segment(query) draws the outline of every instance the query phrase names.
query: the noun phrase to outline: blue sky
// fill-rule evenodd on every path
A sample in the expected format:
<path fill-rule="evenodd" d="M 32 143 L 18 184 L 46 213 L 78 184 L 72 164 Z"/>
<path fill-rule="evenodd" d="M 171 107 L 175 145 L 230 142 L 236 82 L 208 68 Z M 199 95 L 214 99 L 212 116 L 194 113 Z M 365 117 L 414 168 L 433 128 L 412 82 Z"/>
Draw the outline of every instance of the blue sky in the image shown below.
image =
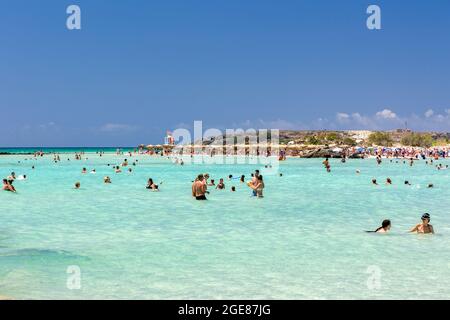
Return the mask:
<path fill-rule="evenodd" d="M 204 128 L 350 129 L 390 129 L 404 126 L 405 121 L 415 130 L 450 130 L 450 0 L 421 1 L 229 0 L 108 1 L 104 0 L 75 1 L 51 0 L 32 1 L 16 0 L 0 0 L 0 109 L 5 133 L 0 136 L 0 146 L 132 146 L 142 143 L 160 143 L 166 130 L 192 126 L 194 120 L 202 120 Z M 378 4 L 382 11 L 382 30 L 371 31 L 366 28 L 366 10 L 369 4 Z M 82 29 L 70 31 L 66 28 L 66 9 L 71 3 L 81 6 Z"/>

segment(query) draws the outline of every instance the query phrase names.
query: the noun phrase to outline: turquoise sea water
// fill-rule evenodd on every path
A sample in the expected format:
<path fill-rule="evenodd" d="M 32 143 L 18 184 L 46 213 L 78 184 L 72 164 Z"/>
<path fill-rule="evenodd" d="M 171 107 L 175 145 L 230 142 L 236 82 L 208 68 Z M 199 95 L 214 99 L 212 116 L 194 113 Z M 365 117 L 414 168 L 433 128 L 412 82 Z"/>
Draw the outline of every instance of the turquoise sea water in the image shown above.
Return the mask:
<path fill-rule="evenodd" d="M 35 160 L 26 155 L 0 156 L 0 176 L 7 176 L 11 171 L 28 176 L 28 180 L 14 182 L 19 193 L 0 192 L 0 294 L 19 299 L 220 299 L 450 299 L 450 199 L 449 170 L 439 171 L 420 160 L 413 166 L 387 161 L 377 167 L 375 160 L 350 160 L 344 164 L 331 159 L 332 173 L 326 173 L 319 159 L 289 159 L 279 165 L 283 175 L 265 175 L 265 199 L 251 198 L 249 188 L 235 180 L 225 181 L 226 191 L 212 190 L 207 202 L 194 201 L 190 195 L 191 182 L 199 172 L 208 172 L 216 180 L 229 174 L 249 176 L 258 165 L 210 165 L 188 164 L 180 166 L 163 157 L 135 156 L 128 160 L 140 160 L 132 173 L 115 174 L 106 163 L 120 163 L 126 156 L 87 154 L 88 160 L 75 161 L 70 153 L 55 164 L 50 155 Z M 405 231 L 418 223 L 423 212 L 429 212 L 437 234 L 433 236 L 409 234 Z M 70 290 L 67 286 L 69 266 L 78 266 L 81 271 L 81 290 Z M 391 219 L 393 227 L 389 235 L 377 235 L 363 232 L 377 227 L 385 217 Z M 157 182 L 163 181 L 160 192 L 150 192 L 144 188 L 150 176 Z M 97 174 L 81 174 L 81 168 L 96 169 Z M 103 184 L 102 179 L 106 174 L 112 178 L 112 185 Z M 384 186 L 385 177 L 390 177 L 395 185 Z M 372 186 L 370 180 L 375 177 L 380 182 L 380 186 Z M 81 181 L 81 190 L 74 190 L 73 183 Z M 404 186 L 403 180 L 409 180 L 413 186 Z M 434 189 L 426 189 L 428 183 L 434 183 Z M 233 184 L 238 192 L 228 191 Z"/>

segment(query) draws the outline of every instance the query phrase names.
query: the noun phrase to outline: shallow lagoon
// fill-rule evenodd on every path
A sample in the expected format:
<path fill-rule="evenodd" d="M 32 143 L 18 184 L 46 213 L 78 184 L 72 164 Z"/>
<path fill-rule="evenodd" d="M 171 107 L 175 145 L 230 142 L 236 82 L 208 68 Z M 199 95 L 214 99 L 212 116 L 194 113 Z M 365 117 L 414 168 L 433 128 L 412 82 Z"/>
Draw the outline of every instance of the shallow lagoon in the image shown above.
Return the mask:
<path fill-rule="evenodd" d="M 419 160 L 413 167 L 385 160 L 381 166 L 377 166 L 375 160 L 350 160 L 343 164 L 338 160 L 331 160 L 332 172 L 327 174 L 321 164 L 322 159 L 289 159 L 279 165 L 283 176 L 266 175 L 265 199 L 250 198 L 250 189 L 236 180 L 226 181 L 226 191 L 212 190 L 208 202 L 197 202 L 190 197 L 191 180 L 200 172 L 208 172 L 216 180 L 229 174 L 249 176 L 258 165 L 175 165 L 167 158 L 142 156 L 129 158 L 140 160 L 132 173 L 115 174 L 106 163 L 119 163 L 127 156 L 89 154 L 89 160 L 75 161 L 72 155 L 62 155 L 60 163 L 54 164 L 50 155 L 33 161 L 26 155 L 0 156 L 0 175 L 7 176 L 11 171 L 29 176 L 28 180 L 14 182 L 19 193 L 0 192 L 0 294 L 20 299 L 95 299 L 228 299 L 411 299 L 450 299 L 450 199 L 449 170 L 439 171 Z M 418 223 L 423 212 L 430 212 L 437 235 L 433 236 L 406 234 L 408 229 Z M 67 268 L 73 265 L 81 268 L 81 290 L 67 289 Z M 368 234 L 362 231 L 376 228 L 384 218 L 390 218 L 393 224 L 392 232 L 387 235 Z M 149 176 L 157 182 L 163 181 L 160 192 L 150 192 L 144 188 Z M 81 168 L 96 169 L 97 174 L 81 174 Z M 103 184 L 102 179 L 106 174 L 112 178 L 112 185 Z M 395 185 L 384 186 L 385 177 L 390 177 Z M 81 190 L 73 190 L 73 183 L 81 181 Z M 381 186 L 374 186 L 369 182 L 375 177 Z M 413 186 L 404 186 L 404 180 L 409 180 Z M 436 188 L 425 188 L 431 181 Z M 379 271 L 379 282 L 372 281 Z M 228 191 L 233 184 L 238 192 Z"/>

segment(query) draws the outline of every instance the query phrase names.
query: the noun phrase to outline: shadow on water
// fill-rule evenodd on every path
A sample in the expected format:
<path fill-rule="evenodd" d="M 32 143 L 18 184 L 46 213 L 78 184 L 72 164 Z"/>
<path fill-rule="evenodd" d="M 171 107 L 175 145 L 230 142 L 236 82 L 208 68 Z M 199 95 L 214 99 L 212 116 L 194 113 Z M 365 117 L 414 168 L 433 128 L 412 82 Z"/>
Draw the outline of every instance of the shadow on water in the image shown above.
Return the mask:
<path fill-rule="evenodd" d="M 0 250 L 0 261 L 4 259 L 12 258 L 27 259 L 27 261 L 34 260 L 46 260 L 44 262 L 73 260 L 85 262 L 86 261 L 90 261 L 90 258 L 80 255 L 75 254 L 68 251 L 62 250 L 43 249 L 33 248 L 24 248 L 26 249 L 6 250 Z"/>

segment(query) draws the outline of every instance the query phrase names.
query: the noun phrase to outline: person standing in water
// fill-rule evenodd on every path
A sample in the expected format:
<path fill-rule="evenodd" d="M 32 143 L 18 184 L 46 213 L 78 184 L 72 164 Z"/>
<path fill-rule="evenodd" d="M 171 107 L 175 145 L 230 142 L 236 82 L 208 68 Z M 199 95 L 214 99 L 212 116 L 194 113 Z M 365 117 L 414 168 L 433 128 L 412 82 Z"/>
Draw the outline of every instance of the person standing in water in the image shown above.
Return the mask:
<path fill-rule="evenodd" d="M 252 194 L 253 196 L 257 196 L 257 193 L 255 188 L 258 184 L 258 178 L 260 174 L 260 171 L 256 169 L 254 174 L 252 174 L 252 178 L 249 186 L 253 189 Z"/>
<path fill-rule="evenodd" d="M 196 180 L 193 182 L 192 187 L 192 196 L 195 197 L 196 200 L 207 200 L 206 196 L 207 188 L 206 184 L 204 182 L 204 178 L 203 174 L 199 174 Z"/>
<path fill-rule="evenodd" d="M 216 187 L 216 189 L 222 190 L 225 189 L 225 186 L 223 178 L 222 177 L 219 181 L 219 182 Z"/>
<path fill-rule="evenodd" d="M 16 191 L 12 184 L 12 180 L 3 179 L 3 185 L 2 190 L 13 192 L 17 192 Z"/>
<path fill-rule="evenodd" d="M 263 190 L 265 186 L 263 180 L 263 176 L 258 174 L 257 183 L 256 185 L 251 184 L 249 185 L 254 191 L 257 197 L 262 198 L 263 196 Z"/>
<path fill-rule="evenodd" d="M 323 162 L 324 167 L 325 167 L 327 172 L 331 172 L 331 167 L 329 162 L 329 158 L 327 157 Z"/>
<path fill-rule="evenodd" d="M 415 227 L 410 230 L 410 232 L 413 232 L 421 234 L 434 234 L 434 229 L 432 225 L 430 224 L 429 223 L 431 218 L 430 217 L 429 213 L 424 213 L 421 218 L 422 222 L 422 223 L 417 224 Z"/>

